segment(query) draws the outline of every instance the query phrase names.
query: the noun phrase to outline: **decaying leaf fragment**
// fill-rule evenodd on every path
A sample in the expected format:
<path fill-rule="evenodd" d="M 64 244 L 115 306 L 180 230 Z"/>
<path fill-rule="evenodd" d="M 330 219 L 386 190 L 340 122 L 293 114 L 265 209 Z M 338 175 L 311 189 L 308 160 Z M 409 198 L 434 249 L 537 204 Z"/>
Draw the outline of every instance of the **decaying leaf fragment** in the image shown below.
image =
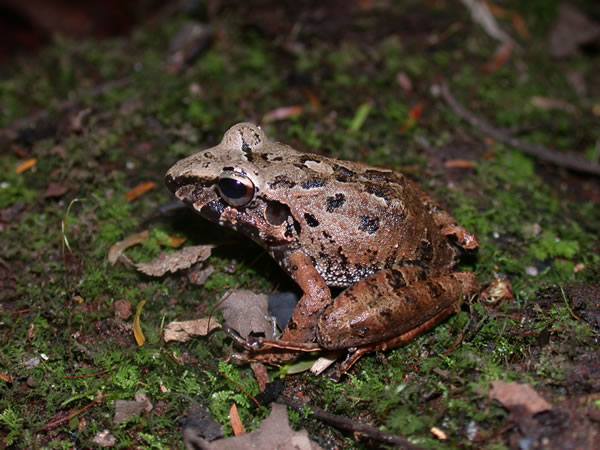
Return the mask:
<path fill-rule="evenodd" d="M 129 236 L 125 239 L 116 243 L 110 247 L 108 256 L 108 260 L 111 265 L 114 265 L 118 260 L 126 249 L 130 247 L 146 241 L 149 239 L 149 231 L 144 231 Z"/>
<path fill-rule="evenodd" d="M 159 277 L 168 272 L 174 273 L 179 270 L 186 269 L 190 267 L 197 262 L 204 261 L 210 256 L 213 245 L 202 245 L 198 246 L 190 246 L 182 249 L 175 253 L 169 254 L 163 254 L 149 263 L 135 265 L 136 269 L 147 275 Z"/>
<path fill-rule="evenodd" d="M 264 294 L 257 294 L 247 290 L 234 290 L 226 293 L 219 303 L 219 308 L 227 325 L 236 331 L 241 336 L 246 339 L 251 333 L 255 335 L 262 335 L 268 339 L 273 339 L 276 337 L 273 323 L 268 312 L 268 297 Z"/>
<path fill-rule="evenodd" d="M 198 448 L 212 450 L 264 449 L 286 449 L 309 450 L 316 450 L 321 448 L 319 445 L 309 439 L 308 434 L 305 430 L 295 432 L 290 428 L 288 418 L 286 406 L 279 404 L 272 404 L 272 410 L 270 415 L 261 424 L 260 428 L 253 432 L 225 439 L 209 442 L 199 437 L 197 437 L 191 441 L 186 441 L 186 449 Z"/>
<path fill-rule="evenodd" d="M 528 384 L 524 383 L 497 381 L 492 381 L 490 390 L 488 394 L 489 398 L 499 401 L 505 408 L 510 409 L 516 406 L 522 406 L 531 414 L 536 414 L 551 409 L 553 406 L 542 397 Z"/>
<path fill-rule="evenodd" d="M 220 328 L 221 326 L 215 318 L 209 317 L 205 317 L 195 320 L 189 321 L 171 322 L 165 327 L 163 337 L 166 342 L 172 341 L 185 342 L 197 336 L 205 336 L 216 328 Z"/>

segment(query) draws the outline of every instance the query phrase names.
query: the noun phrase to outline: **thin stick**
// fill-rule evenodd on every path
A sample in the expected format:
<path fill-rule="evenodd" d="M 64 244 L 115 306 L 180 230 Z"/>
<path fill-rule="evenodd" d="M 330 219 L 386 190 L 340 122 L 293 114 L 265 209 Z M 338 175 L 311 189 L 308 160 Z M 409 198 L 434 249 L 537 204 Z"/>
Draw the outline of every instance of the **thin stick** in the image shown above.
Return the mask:
<path fill-rule="evenodd" d="M 359 433 L 370 439 L 390 445 L 395 445 L 402 449 L 413 450 L 420 449 L 405 438 L 401 436 L 382 431 L 373 426 L 356 421 L 346 417 L 329 413 L 282 396 L 280 396 L 276 402 L 283 404 L 292 408 L 299 412 L 304 411 L 306 407 L 312 411 L 312 417 L 342 430 Z"/>
<path fill-rule="evenodd" d="M 476 128 L 497 140 L 526 154 L 559 166 L 585 173 L 596 175 L 600 175 L 600 164 L 578 157 L 565 155 L 541 146 L 524 142 L 514 137 L 491 125 L 478 117 L 461 104 L 458 101 L 452 94 L 446 83 L 441 83 L 441 95 L 450 107 L 463 119 Z"/>

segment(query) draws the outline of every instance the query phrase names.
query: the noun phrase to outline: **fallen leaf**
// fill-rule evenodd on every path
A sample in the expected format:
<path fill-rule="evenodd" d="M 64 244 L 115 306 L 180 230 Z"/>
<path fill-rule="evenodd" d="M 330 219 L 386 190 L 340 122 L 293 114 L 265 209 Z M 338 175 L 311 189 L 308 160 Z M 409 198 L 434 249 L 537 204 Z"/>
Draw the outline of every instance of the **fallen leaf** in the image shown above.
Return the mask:
<path fill-rule="evenodd" d="M 280 107 L 268 112 L 264 115 L 262 119 L 263 123 L 267 123 L 286 119 L 298 116 L 302 112 L 303 108 L 301 105 L 292 105 L 294 106 Z"/>
<path fill-rule="evenodd" d="M 142 346 L 145 342 L 145 337 L 141 328 L 140 321 L 141 312 L 143 307 L 147 300 L 142 300 L 138 305 L 136 309 L 136 313 L 134 318 L 133 325 L 134 336 L 138 346 Z"/>
<path fill-rule="evenodd" d="M 198 264 L 192 268 L 187 274 L 187 278 L 191 283 L 195 285 L 202 286 L 206 281 L 214 272 L 214 267 L 210 265 L 206 266 L 203 264 Z"/>
<path fill-rule="evenodd" d="M 141 414 L 143 411 L 150 412 L 153 408 L 146 394 L 139 392 L 135 394 L 135 400 L 116 400 L 114 403 L 115 413 L 113 419 L 114 424 L 118 425 L 123 423 L 132 416 Z"/>
<path fill-rule="evenodd" d="M 547 97 L 535 96 L 530 99 L 531 104 L 536 107 L 543 110 L 560 110 L 571 113 L 575 112 L 575 107 L 571 104 L 563 100 Z"/>
<path fill-rule="evenodd" d="M 185 445 L 193 444 L 201 448 L 209 450 L 265 449 L 282 449 L 289 448 L 297 450 L 316 450 L 321 448 L 319 445 L 309 439 L 308 434 L 306 430 L 294 431 L 290 428 L 287 412 L 287 407 L 283 405 L 274 403 L 270 414 L 261 424 L 259 429 L 253 432 L 241 435 L 209 442 L 199 437 L 187 441 Z"/>
<path fill-rule="evenodd" d="M 313 109 L 316 111 L 320 110 L 321 105 L 320 101 L 313 91 L 307 88 L 304 88 L 303 91 L 304 94 L 307 98 Z"/>
<path fill-rule="evenodd" d="M 414 127 L 416 125 L 424 110 L 424 104 L 420 102 L 411 107 L 409 111 L 407 120 L 403 123 L 400 129 L 403 132 Z"/>
<path fill-rule="evenodd" d="M 43 194 L 43 198 L 55 198 L 60 197 L 70 190 L 68 186 L 53 182 L 51 182 L 48 186 L 45 193 Z"/>
<path fill-rule="evenodd" d="M 247 290 L 234 290 L 226 293 L 219 303 L 219 308 L 227 325 L 234 329 L 243 338 L 247 338 L 251 333 L 257 335 L 262 335 L 269 339 L 274 339 L 275 337 L 273 322 L 269 319 L 268 308 L 268 297 L 264 294 L 256 294 Z"/>
<path fill-rule="evenodd" d="M 483 68 L 484 71 L 490 73 L 494 72 L 504 65 L 508 60 L 512 53 L 513 47 L 512 43 L 508 42 L 501 42 L 497 48 L 493 58 L 484 65 Z"/>
<path fill-rule="evenodd" d="M 600 37 L 600 24 L 592 21 L 572 5 L 567 3 L 561 3 L 558 8 L 558 16 L 550 31 L 549 37 L 550 53 L 556 57 L 564 57 L 574 54 L 581 45 L 588 43 Z"/>
<path fill-rule="evenodd" d="M 229 411 L 229 417 L 232 428 L 233 433 L 235 436 L 239 436 L 245 433 L 245 430 L 242 423 L 238 413 L 236 404 L 234 402 Z"/>
<path fill-rule="evenodd" d="M 266 368 L 264 364 L 257 362 L 253 362 L 255 363 L 251 363 L 251 368 L 254 374 L 256 380 L 259 387 L 260 392 L 263 392 L 269 382 L 269 376 Z"/>
<path fill-rule="evenodd" d="M 461 159 L 451 159 L 453 160 L 448 160 L 444 162 L 444 167 L 447 168 L 452 168 L 471 169 L 475 168 L 475 163 L 472 161 Z"/>
<path fill-rule="evenodd" d="M 15 170 L 17 174 L 20 174 L 32 168 L 36 165 L 37 161 L 37 159 L 35 158 L 31 158 L 24 161 L 17 166 Z"/>
<path fill-rule="evenodd" d="M 185 412 L 186 419 L 182 429 L 183 439 L 186 448 L 196 448 L 193 443 L 198 440 L 203 440 L 212 441 L 223 437 L 224 435 L 221 425 L 213 419 L 210 413 L 198 404 L 194 404 Z"/>
<path fill-rule="evenodd" d="M 116 243 L 110 247 L 108 255 L 108 260 L 111 265 L 115 264 L 126 249 L 134 245 L 147 241 L 149 238 L 149 231 L 144 231 L 129 236 L 125 239 Z"/>
<path fill-rule="evenodd" d="M 5 374 L 1 373 L 0 374 L 0 379 L 6 382 L 7 383 L 12 383 L 13 381 L 12 377 L 9 376 Z"/>
<path fill-rule="evenodd" d="M 95 437 L 93 438 L 93 442 L 101 447 L 112 447 L 116 445 L 116 438 L 111 434 L 109 430 L 104 430 L 97 433 Z"/>
<path fill-rule="evenodd" d="M 213 330 L 221 327 L 220 323 L 215 319 L 210 317 L 206 317 L 195 320 L 187 321 L 171 322 L 164 328 L 163 339 L 167 342 L 172 341 L 185 342 L 197 336 L 205 336 Z"/>
<path fill-rule="evenodd" d="M 537 393 L 529 384 L 513 382 L 496 381 L 492 381 L 490 390 L 488 394 L 489 398 L 499 401 L 505 408 L 509 409 L 516 406 L 523 406 L 531 415 L 551 409 L 553 406 Z"/>
<path fill-rule="evenodd" d="M 187 239 L 188 238 L 183 237 L 169 236 L 168 239 L 168 245 L 173 248 L 177 248 L 181 246 Z"/>
<path fill-rule="evenodd" d="M 168 272 L 174 273 L 179 270 L 186 269 L 190 267 L 197 262 L 206 260 L 210 256 L 213 245 L 201 245 L 199 246 L 189 246 L 182 249 L 175 253 L 167 254 L 163 254 L 149 263 L 135 265 L 136 269 L 145 274 L 151 276 L 161 276 Z"/>
<path fill-rule="evenodd" d="M 138 198 L 147 192 L 155 188 L 157 183 L 151 182 L 145 182 L 137 185 L 131 190 L 125 194 L 125 199 L 131 202 L 132 201 Z"/>
<path fill-rule="evenodd" d="M 132 307 L 131 302 L 125 299 L 115 301 L 113 305 L 116 317 L 122 320 L 127 320 L 131 315 L 132 311 Z"/>

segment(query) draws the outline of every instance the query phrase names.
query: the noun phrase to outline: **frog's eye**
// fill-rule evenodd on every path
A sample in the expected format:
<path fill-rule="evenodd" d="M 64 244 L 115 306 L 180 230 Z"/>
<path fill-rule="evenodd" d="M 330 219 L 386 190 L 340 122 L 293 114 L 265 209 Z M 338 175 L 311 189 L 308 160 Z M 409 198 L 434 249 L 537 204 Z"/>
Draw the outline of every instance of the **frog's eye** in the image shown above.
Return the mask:
<path fill-rule="evenodd" d="M 255 190 L 254 183 L 248 178 L 242 175 L 229 172 L 226 172 L 220 176 L 217 185 L 220 196 L 230 205 L 234 207 L 238 207 L 246 205 L 254 198 Z"/>

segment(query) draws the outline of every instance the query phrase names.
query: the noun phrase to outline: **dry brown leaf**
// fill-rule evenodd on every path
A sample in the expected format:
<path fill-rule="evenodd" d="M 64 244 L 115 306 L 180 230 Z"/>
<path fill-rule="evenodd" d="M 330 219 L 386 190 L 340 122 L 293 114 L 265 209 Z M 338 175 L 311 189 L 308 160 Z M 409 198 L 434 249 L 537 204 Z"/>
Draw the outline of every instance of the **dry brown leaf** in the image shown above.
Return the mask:
<path fill-rule="evenodd" d="M 130 202 L 138 198 L 147 192 L 155 188 L 157 183 L 151 182 L 145 182 L 137 185 L 131 190 L 125 194 L 125 198 Z"/>
<path fill-rule="evenodd" d="M 488 61 L 483 67 L 483 70 L 487 72 L 494 72 L 504 65 L 508 60 L 512 53 L 513 47 L 512 43 L 508 42 L 502 42 L 497 48 L 492 60 Z"/>
<path fill-rule="evenodd" d="M 129 236 L 125 239 L 116 243 L 110 247 L 108 256 L 108 260 L 111 265 L 114 265 L 125 250 L 131 246 L 136 245 L 149 239 L 149 231 L 144 231 Z"/>
<path fill-rule="evenodd" d="M 260 392 L 263 392 L 266 388 L 266 387 L 269 382 L 269 378 L 267 370 L 264 364 L 259 362 L 255 362 L 251 364 L 251 368 L 254 374 L 256 380 L 259 387 Z"/>
<path fill-rule="evenodd" d="M 451 159 L 453 160 L 448 160 L 444 162 L 444 167 L 447 168 L 452 168 L 471 169 L 475 168 L 475 163 L 472 161 L 461 159 Z"/>
<path fill-rule="evenodd" d="M 529 384 L 513 382 L 496 381 L 492 381 L 490 390 L 488 394 L 489 398 L 499 401 L 505 408 L 509 409 L 515 406 L 523 406 L 530 414 L 534 414 L 551 409 L 553 406 L 537 393 Z"/>
<path fill-rule="evenodd" d="M 134 400 L 116 400 L 114 403 L 115 413 L 113 419 L 113 423 L 117 425 L 124 423 L 129 418 L 134 415 L 139 415 L 144 411 L 148 412 L 152 410 L 153 407 L 147 395 L 139 392 L 134 395 Z"/>
<path fill-rule="evenodd" d="M 37 159 L 35 158 L 31 158 L 24 161 L 17 166 L 15 170 L 17 174 L 20 174 L 32 168 L 36 165 L 37 161 Z"/>
<path fill-rule="evenodd" d="M 183 237 L 169 236 L 168 239 L 168 245 L 173 248 L 177 248 L 181 246 L 187 239 L 188 238 Z"/>
<path fill-rule="evenodd" d="M 309 439 L 308 434 L 305 430 L 295 432 L 290 428 L 288 418 L 286 406 L 279 404 L 273 403 L 271 413 L 261 424 L 259 429 L 253 432 L 241 435 L 209 442 L 199 437 L 195 437 L 187 442 L 208 450 L 227 450 L 250 449 L 285 449 L 289 448 L 297 450 L 317 450 L 321 448 L 319 445 Z"/>
<path fill-rule="evenodd" d="M 280 107 L 266 113 L 263 117 L 263 123 L 267 123 L 286 119 L 297 116 L 302 112 L 303 108 L 301 105 L 294 105 L 292 106 Z"/>
<path fill-rule="evenodd" d="M 549 39 L 551 54 L 556 57 L 564 57 L 572 54 L 576 52 L 579 46 L 600 38 L 600 23 L 593 22 L 575 7 L 567 3 L 561 3 L 558 8 L 558 16 L 550 32 Z"/>
<path fill-rule="evenodd" d="M 174 273 L 179 270 L 186 269 L 190 267 L 197 262 L 206 260 L 210 256 L 213 245 L 201 245 L 199 246 L 190 246 L 182 249 L 175 253 L 167 254 L 163 254 L 149 263 L 135 265 L 136 269 L 145 274 L 151 276 L 161 276 L 168 272 Z"/>
<path fill-rule="evenodd" d="M 5 374 L 1 373 L 0 374 L 0 379 L 6 382 L 7 383 L 12 383 L 13 381 L 12 377 L 9 376 Z"/>
<path fill-rule="evenodd" d="M 166 342 L 172 341 L 185 342 L 196 336 L 205 336 L 216 328 L 220 328 L 221 326 L 216 319 L 210 317 L 206 317 L 195 320 L 187 321 L 171 322 L 165 327 L 163 337 Z"/>
<path fill-rule="evenodd" d="M 227 325 L 239 333 L 243 338 L 247 338 L 251 333 L 260 335 L 261 333 L 268 339 L 273 339 L 277 336 L 275 335 L 273 323 L 268 312 L 268 297 L 264 294 L 257 294 L 247 290 L 234 290 L 226 293 L 219 303 L 219 308 Z"/>
<path fill-rule="evenodd" d="M 245 433 L 245 430 L 242 423 L 238 413 L 236 404 L 233 403 L 229 411 L 229 417 L 232 428 L 233 433 L 235 436 L 239 436 Z"/>
<path fill-rule="evenodd" d="M 133 325 L 134 336 L 138 346 L 142 346 L 145 342 L 145 337 L 141 328 L 140 321 L 141 312 L 143 307 L 147 300 L 142 300 L 138 305 L 136 309 L 136 313 L 134 318 Z"/>
<path fill-rule="evenodd" d="M 43 198 L 55 198 L 63 196 L 67 192 L 69 191 L 69 187 L 65 185 L 59 183 L 51 182 L 48 186 L 45 193 L 43 194 Z"/>

